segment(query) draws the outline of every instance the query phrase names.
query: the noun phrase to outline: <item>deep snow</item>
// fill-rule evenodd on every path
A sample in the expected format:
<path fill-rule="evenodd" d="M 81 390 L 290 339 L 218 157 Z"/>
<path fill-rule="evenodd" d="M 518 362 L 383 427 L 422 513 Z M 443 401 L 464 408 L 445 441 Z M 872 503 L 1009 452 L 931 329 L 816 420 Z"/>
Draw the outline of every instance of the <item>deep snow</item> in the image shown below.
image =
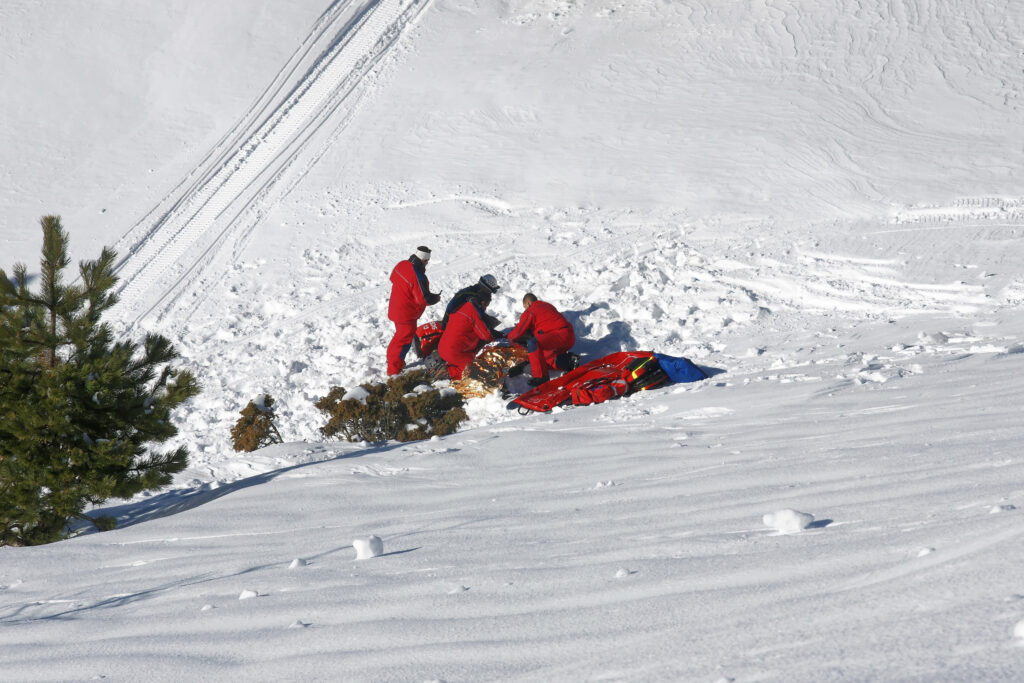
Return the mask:
<path fill-rule="evenodd" d="M 205 388 L 179 419 L 193 462 L 170 490 L 106 506 L 123 528 L 38 548 L 0 548 L 0 680 L 168 679 L 351 680 L 1018 680 L 1024 670 L 1024 477 L 1021 369 L 1024 356 L 1024 115 L 1024 9 L 1008 2 L 589 0 L 310 0 L 163 4 L 16 0 L 0 4 L 0 241 L 1 265 L 39 262 L 39 215 L 62 214 L 77 261 L 113 244 L 123 258 L 118 330 L 131 336 L 154 329 L 170 336 Z M 714 376 L 594 406 L 520 417 L 495 396 L 470 402 L 471 422 L 456 435 L 407 445 L 324 442 L 313 401 L 329 389 L 383 378 L 389 269 L 421 242 L 435 251 L 427 274 L 447 295 L 491 271 L 503 286 L 490 310 L 511 326 L 527 290 L 567 311 L 585 356 L 639 348 L 690 357 Z M 286 443 L 245 455 L 231 452 L 228 432 L 246 401 L 266 391 L 275 396 Z"/>

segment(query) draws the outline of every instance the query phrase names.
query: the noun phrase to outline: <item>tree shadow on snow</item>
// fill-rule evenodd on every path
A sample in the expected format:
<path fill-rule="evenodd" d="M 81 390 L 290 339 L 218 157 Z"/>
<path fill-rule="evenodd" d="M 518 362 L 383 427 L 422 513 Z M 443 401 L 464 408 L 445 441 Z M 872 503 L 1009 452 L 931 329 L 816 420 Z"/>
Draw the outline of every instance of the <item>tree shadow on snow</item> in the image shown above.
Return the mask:
<path fill-rule="evenodd" d="M 94 518 L 106 516 L 116 519 L 117 529 L 177 514 L 203 505 L 235 492 L 267 483 L 281 475 L 307 467 L 337 460 L 350 459 L 373 453 L 383 453 L 407 444 L 395 442 L 373 446 L 360 450 L 339 454 L 332 458 L 298 464 L 259 474 L 229 483 L 211 482 L 192 488 L 175 489 L 156 494 L 144 500 L 92 509 L 85 513 Z M 95 526 L 84 520 L 74 520 L 68 527 L 70 537 L 97 533 Z"/>

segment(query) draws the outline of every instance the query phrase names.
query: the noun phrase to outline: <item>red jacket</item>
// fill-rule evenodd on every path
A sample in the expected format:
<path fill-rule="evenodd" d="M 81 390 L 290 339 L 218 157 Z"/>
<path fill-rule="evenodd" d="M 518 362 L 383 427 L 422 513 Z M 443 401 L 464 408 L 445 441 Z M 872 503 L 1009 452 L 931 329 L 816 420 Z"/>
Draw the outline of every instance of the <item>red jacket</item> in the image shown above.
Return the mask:
<path fill-rule="evenodd" d="M 429 284 L 421 261 L 410 258 L 399 262 L 394 268 L 390 276 L 392 287 L 388 310 L 388 318 L 395 322 L 403 322 L 416 321 L 423 313 L 428 304 Z"/>
<path fill-rule="evenodd" d="M 538 299 L 522 314 L 517 324 L 507 335 L 509 340 L 515 341 L 529 334 L 536 336 L 543 333 L 552 333 L 562 329 L 572 330 L 572 326 L 562 314 L 552 305 Z"/>
<path fill-rule="evenodd" d="M 494 339 L 491 331 L 487 326 L 473 302 L 468 300 L 455 313 L 451 315 L 438 346 L 438 352 L 442 359 L 458 365 L 463 366 L 475 355 L 476 349 L 480 342 L 488 342 Z"/>

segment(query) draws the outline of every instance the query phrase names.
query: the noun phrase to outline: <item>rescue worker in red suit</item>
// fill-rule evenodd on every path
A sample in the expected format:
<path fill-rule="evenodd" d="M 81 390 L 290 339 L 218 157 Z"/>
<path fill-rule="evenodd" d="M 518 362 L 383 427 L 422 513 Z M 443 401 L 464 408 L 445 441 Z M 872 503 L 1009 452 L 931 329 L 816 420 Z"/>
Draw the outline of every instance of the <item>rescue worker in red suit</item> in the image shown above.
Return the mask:
<path fill-rule="evenodd" d="M 450 315 L 438 345 L 438 354 L 448 365 L 448 373 L 452 380 L 460 379 L 465 368 L 474 358 L 478 350 L 485 344 L 498 338 L 498 335 L 489 328 L 486 321 L 486 309 L 491 299 L 489 292 L 484 292 L 469 298 Z"/>
<path fill-rule="evenodd" d="M 523 300 L 524 311 L 517 324 L 507 335 L 509 340 L 520 343 L 528 337 L 527 347 L 532 377 L 530 381 L 530 385 L 538 385 L 549 380 L 549 370 L 558 368 L 556 360 L 560 355 L 568 352 L 575 343 L 575 332 L 570 322 L 552 305 L 539 299 L 532 293 L 527 293 Z"/>
<path fill-rule="evenodd" d="M 420 245 L 409 258 L 398 263 L 391 272 L 390 279 L 392 286 L 388 310 L 388 318 L 395 324 L 396 332 L 387 348 L 387 371 L 389 376 L 399 374 L 405 366 L 405 357 L 411 347 L 418 320 L 428 306 L 439 302 L 441 296 L 430 292 L 428 279 L 425 273 L 425 268 L 430 259 L 431 249 Z"/>

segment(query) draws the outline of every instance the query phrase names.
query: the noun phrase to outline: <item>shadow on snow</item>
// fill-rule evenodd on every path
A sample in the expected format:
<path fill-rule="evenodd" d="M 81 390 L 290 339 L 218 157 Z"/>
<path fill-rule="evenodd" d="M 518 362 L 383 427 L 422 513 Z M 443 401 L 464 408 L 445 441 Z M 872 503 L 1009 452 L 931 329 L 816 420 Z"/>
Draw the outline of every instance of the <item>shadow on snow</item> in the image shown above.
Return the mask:
<path fill-rule="evenodd" d="M 95 508 L 86 512 L 93 518 L 104 516 L 116 518 L 117 529 L 173 515 L 201 506 L 237 491 L 267 483 L 283 474 L 326 462 L 359 457 L 372 453 L 382 453 L 406 445 L 400 442 L 389 442 L 311 462 L 300 463 L 227 483 L 211 482 L 196 487 L 168 490 L 145 499 L 117 505 Z M 89 521 L 77 520 L 68 525 L 69 538 L 96 533 L 95 527 Z"/>

